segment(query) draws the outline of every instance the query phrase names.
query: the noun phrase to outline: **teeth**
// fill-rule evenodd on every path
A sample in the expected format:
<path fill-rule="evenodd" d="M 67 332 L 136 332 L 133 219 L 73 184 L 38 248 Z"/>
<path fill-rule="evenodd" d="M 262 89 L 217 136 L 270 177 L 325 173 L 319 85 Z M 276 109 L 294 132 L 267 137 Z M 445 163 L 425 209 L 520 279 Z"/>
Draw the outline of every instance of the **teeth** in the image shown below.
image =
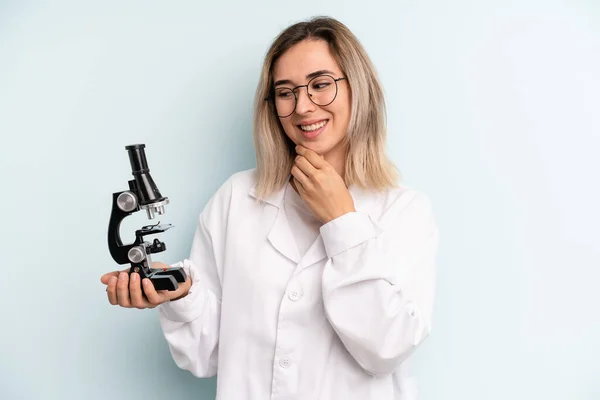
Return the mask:
<path fill-rule="evenodd" d="M 309 125 L 302 125 L 300 126 L 302 130 L 307 131 L 313 131 L 318 129 L 324 126 L 327 122 L 326 120 L 315 124 Z"/>

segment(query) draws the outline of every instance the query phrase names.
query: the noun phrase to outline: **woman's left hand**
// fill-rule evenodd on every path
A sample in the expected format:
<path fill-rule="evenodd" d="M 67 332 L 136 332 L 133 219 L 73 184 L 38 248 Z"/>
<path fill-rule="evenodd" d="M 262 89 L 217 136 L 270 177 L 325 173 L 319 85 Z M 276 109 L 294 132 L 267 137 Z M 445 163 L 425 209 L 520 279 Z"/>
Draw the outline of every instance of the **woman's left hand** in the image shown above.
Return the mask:
<path fill-rule="evenodd" d="M 322 157 L 313 151 L 301 146 L 297 146 L 296 151 L 298 155 L 291 170 L 294 180 L 295 185 L 301 197 L 313 212 L 318 219 L 325 224 L 347 213 L 355 211 L 354 202 L 351 195 L 342 178 L 332 166 Z"/>

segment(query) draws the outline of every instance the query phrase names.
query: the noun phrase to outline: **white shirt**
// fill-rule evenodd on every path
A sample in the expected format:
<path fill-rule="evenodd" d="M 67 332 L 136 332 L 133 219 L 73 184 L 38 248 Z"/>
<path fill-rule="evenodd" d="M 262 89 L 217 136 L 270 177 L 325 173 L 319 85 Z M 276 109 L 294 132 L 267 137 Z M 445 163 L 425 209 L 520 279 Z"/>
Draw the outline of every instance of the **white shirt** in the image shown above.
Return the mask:
<path fill-rule="evenodd" d="M 189 258 L 180 262 L 193 281 L 189 294 L 182 299 L 158 306 L 160 323 L 175 363 L 198 377 L 217 376 L 217 399 L 222 400 L 366 400 L 412 400 L 416 398 L 415 384 L 407 369 L 407 362 L 413 352 L 430 333 L 433 304 L 438 231 L 428 197 L 415 189 L 403 187 L 377 194 L 350 187 L 356 210 L 319 227 L 319 233 L 306 252 L 301 251 L 311 239 L 310 235 L 296 244 L 294 233 L 301 236 L 304 231 L 289 223 L 284 201 L 287 185 L 260 203 L 254 196 L 254 169 L 233 174 L 211 198 L 200 215 Z"/>

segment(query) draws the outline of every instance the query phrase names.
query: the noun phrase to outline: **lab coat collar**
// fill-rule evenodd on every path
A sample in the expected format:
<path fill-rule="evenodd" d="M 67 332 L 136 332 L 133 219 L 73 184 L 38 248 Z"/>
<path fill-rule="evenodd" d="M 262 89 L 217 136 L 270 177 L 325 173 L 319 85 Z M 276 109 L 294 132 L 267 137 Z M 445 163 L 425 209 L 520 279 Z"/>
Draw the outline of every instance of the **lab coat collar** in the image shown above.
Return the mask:
<path fill-rule="evenodd" d="M 284 197 L 285 189 L 286 184 L 284 186 L 274 191 L 264 199 L 264 201 L 276 207 L 280 208 Z M 253 183 L 249 191 L 249 195 L 256 199 L 257 199 L 256 190 L 256 183 Z M 289 180 L 289 175 L 286 181 L 287 183 Z"/>
<path fill-rule="evenodd" d="M 298 265 L 295 273 L 322 260 L 327 257 L 326 250 L 321 236 L 319 235 L 315 241 L 303 257 L 300 257 L 293 234 L 285 213 L 283 205 L 283 201 L 286 189 L 291 175 L 289 175 L 285 185 L 272 193 L 263 200 L 273 206 L 271 210 L 273 221 L 268 235 L 268 239 L 272 246 L 283 255 Z M 366 191 L 352 184 L 349 189 L 353 199 L 356 211 L 367 213 L 372 199 Z M 252 184 L 249 193 L 252 197 L 256 198 L 256 184 Z"/>
<path fill-rule="evenodd" d="M 267 207 L 266 214 L 265 223 L 271 224 L 267 238 L 273 247 L 284 256 L 297 264 L 300 262 L 300 257 L 292 231 L 284 211 L 283 202 L 285 191 L 291 175 L 288 175 L 285 185 L 269 194 L 263 201 L 274 207 Z M 256 183 L 253 183 L 248 194 L 257 200 L 256 189 Z"/>

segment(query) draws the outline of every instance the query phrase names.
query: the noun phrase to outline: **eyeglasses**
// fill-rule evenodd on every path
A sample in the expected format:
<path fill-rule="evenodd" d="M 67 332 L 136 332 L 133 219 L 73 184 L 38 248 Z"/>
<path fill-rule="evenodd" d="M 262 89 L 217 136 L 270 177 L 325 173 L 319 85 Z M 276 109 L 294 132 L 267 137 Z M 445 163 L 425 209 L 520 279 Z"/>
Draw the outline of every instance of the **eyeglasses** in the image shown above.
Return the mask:
<path fill-rule="evenodd" d="M 299 85 L 292 89 L 283 87 L 275 88 L 271 96 L 264 99 L 265 101 L 272 100 L 278 117 L 283 118 L 290 116 L 295 110 L 297 103 L 297 92 L 299 88 L 306 87 L 309 99 L 317 106 L 326 106 L 332 103 L 336 98 L 338 90 L 337 82 L 347 78 L 343 77 L 336 79 L 329 75 L 320 75 L 313 78 L 305 85 Z"/>

